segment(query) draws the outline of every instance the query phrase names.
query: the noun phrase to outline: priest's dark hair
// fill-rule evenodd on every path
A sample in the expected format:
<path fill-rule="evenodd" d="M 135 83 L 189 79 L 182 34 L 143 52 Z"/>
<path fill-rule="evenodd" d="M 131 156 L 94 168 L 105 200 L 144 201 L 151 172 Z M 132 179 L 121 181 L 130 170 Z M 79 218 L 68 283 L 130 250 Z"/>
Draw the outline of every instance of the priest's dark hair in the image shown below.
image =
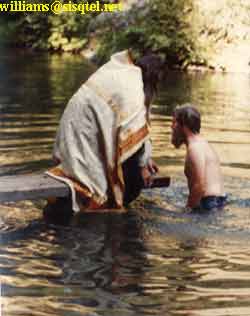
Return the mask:
<path fill-rule="evenodd" d="M 145 105 L 148 109 L 152 102 L 155 95 L 156 95 L 157 91 L 158 84 L 161 78 L 164 65 L 163 61 L 160 56 L 158 56 L 155 54 L 149 53 L 139 58 L 134 62 L 136 66 L 140 67 L 140 68 L 142 72 L 142 77 L 144 86 L 145 100 Z"/>

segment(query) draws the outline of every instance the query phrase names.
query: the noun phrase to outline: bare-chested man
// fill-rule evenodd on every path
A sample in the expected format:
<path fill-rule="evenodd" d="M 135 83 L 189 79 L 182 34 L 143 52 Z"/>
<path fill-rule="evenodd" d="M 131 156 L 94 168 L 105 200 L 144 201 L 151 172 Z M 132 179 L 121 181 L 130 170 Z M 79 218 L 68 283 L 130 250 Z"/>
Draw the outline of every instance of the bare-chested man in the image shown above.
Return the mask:
<path fill-rule="evenodd" d="M 186 151 L 185 169 L 184 171 L 188 182 L 189 194 L 186 206 L 192 209 L 203 209 L 208 210 L 216 208 L 220 208 L 225 205 L 226 199 L 220 167 L 220 162 L 217 154 L 211 146 L 200 134 L 201 121 L 199 111 L 191 105 L 183 105 L 175 110 L 173 114 L 172 125 L 172 144 L 178 149 L 182 144 L 186 144 L 187 153 Z"/>

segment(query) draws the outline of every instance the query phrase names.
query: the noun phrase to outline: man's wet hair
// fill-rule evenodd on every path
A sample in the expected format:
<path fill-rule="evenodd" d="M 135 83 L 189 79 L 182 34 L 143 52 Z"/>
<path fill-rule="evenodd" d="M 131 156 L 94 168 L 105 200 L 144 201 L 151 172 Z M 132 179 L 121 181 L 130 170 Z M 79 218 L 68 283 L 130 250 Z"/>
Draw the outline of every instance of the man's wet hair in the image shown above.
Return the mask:
<path fill-rule="evenodd" d="M 198 110 L 191 104 L 185 104 L 181 106 L 179 106 L 174 110 L 173 115 L 177 121 L 181 126 L 185 126 L 189 128 L 194 134 L 196 134 L 200 133 L 201 123 L 201 116 Z"/>

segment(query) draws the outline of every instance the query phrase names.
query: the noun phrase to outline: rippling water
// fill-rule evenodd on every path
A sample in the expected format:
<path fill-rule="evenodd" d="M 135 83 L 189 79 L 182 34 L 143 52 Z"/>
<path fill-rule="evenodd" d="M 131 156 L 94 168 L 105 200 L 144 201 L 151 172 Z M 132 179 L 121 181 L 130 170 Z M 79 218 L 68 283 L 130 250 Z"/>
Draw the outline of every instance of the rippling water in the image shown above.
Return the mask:
<path fill-rule="evenodd" d="M 152 136 L 154 144 L 154 156 L 160 166 L 161 172 L 172 176 L 172 186 L 166 190 L 160 189 L 145 191 L 126 213 L 87 214 L 76 217 L 66 226 L 44 223 L 41 212 L 44 201 L 25 201 L 0 205 L 0 237 L 1 241 L 0 258 L 2 316 L 87 315 L 123 316 L 138 315 L 233 316 L 250 315 L 250 157 L 250 76 L 241 74 L 186 74 L 172 71 L 163 84 L 158 98 L 152 110 Z M 95 68 L 78 56 L 52 56 L 1 51 L 0 59 L 0 175 L 16 174 L 41 171 L 49 167 L 52 145 L 59 118 L 68 99 Z M 207 214 L 189 214 L 183 211 L 188 190 L 182 173 L 184 150 L 177 151 L 169 144 L 171 111 L 177 103 L 195 102 L 203 114 L 203 132 L 219 153 L 222 161 L 226 189 L 229 194 L 229 203 L 224 211 Z"/>

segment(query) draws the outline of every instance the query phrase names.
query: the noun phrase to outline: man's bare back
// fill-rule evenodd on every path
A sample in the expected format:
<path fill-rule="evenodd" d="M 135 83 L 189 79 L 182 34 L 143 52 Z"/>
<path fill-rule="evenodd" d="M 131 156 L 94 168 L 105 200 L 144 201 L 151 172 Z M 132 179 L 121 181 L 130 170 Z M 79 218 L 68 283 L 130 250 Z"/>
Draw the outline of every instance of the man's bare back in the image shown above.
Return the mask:
<path fill-rule="evenodd" d="M 220 169 L 220 162 L 217 154 L 209 143 L 200 136 L 197 136 L 194 140 L 189 143 L 187 147 L 187 152 L 185 164 L 185 174 L 187 178 L 190 193 L 190 197 L 189 202 L 194 202 L 187 206 L 193 207 L 196 203 L 195 202 L 199 200 L 203 197 L 212 196 L 224 196 L 224 189 L 222 177 Z"/>
<path fill-rule="evenodd" d="M 200 208 L 210 209 L 224 206 L 226 199 L 220 167 L 220 162 L 218 156 L 212 147 L 200 134 L 200 129 L 201 125 L 200 114 L 193 106 L 187 105 L 176 109 L 173 115 L 172 124 L 172 142 L 177 149 L 184 143 L 186 146 L 186 154 L 185 167 L 184 171 L 188 181 L 189 194 L 186 206 L 193 209 Z"/>

